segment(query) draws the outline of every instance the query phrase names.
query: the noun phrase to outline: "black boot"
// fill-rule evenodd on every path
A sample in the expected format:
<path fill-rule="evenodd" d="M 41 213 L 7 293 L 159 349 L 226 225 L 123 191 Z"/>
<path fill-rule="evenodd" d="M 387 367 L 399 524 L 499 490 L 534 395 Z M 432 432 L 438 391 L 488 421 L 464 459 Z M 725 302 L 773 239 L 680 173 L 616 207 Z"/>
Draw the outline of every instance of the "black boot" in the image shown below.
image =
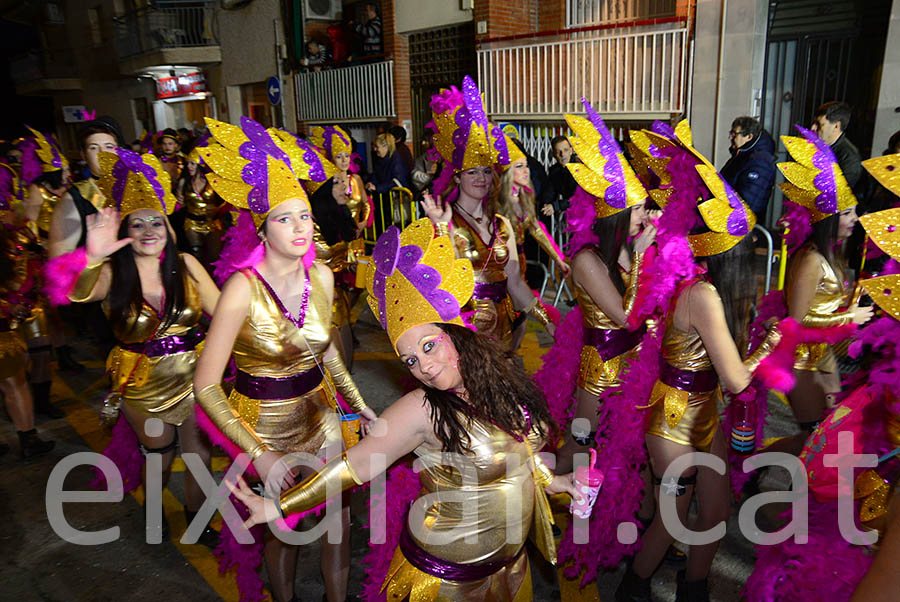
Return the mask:
<path fill-rule="evenodd" d="M 677 573 L 677 579 L 676 602 L 709 602 L 708 580 L 704 579 L 696 581 L 685 581 L 685 571 L 682 570 Z"/>
<path fill-rule="evenodd" d="M 220 533 L 207 524 L 196 543 L 203 545 L 211 549 L 215 549 L 218 545 L 220 536 Z M 189 528 L 197 513 L 190 511 L 185 508 L 186 527 Z"/>
<path fill-rule="evenodd" d="M 73 359 L 71 352 L 71 348 L 67 345 L 66 345 L 55 348 L 58 368 L 61 370 L 71 373 L 76 374 L 84 372 L 85 367 L 81 364 Z"/>
<path fill-rule="evenodd" d="M 52 419 L 57 419 L 65 417 L 65 413 L 50 401 L 50 396 L 51 380 L 39 383 L 32 383 L 33 400 L 34 404 L 34 410 L 36 414 L 40 414 Z"/>
<path fill-rule="evenodd" d="M 651 577 L 642 578 L 633 572 L 630 562 L 628 567 L 615 593 L 615 598 L 616 602 L 651 602 Z"/>
<path fill-rule="evenodd" d="M 27 431 L 17 431 L 20 444 L 20 451 L 22 459 L 28 459 L 51 451 L 55 445 L 55 441 L 45 441 L 39 438 L 36 429 L 33 428 Z"/>

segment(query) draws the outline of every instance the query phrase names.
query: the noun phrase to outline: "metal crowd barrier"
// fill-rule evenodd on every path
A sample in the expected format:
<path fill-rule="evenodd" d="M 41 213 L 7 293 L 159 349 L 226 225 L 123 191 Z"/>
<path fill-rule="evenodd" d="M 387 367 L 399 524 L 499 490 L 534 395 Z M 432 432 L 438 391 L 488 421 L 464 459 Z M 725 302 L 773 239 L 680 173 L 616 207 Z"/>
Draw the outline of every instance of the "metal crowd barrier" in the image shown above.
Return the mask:
<path fill-rule="evenodd" d="M 769 293 L 771 287 L 772 273 L 774 261 L 774 251 L 773 238 L 767 229 L 758 224 L 753 227 L 754 229 L 762 234 L 766 241 L 767 254 L 766 261 L 766 275 L 765 280 L 764 295 Z"/>
<path fill-rule="evenodd" d="M 413 193 L 405 187 L 394 187 L 387 193 L 382 193 L 373 196 L 374 210 L 374 217 L 372 226 L 365 229 L 363 235 L 364 241 L 368 244 L 374 245 L 379 235 L 387 228 L 394 225 L 402 229 L 421 217 L 420 207 L 414 201 Z"/>

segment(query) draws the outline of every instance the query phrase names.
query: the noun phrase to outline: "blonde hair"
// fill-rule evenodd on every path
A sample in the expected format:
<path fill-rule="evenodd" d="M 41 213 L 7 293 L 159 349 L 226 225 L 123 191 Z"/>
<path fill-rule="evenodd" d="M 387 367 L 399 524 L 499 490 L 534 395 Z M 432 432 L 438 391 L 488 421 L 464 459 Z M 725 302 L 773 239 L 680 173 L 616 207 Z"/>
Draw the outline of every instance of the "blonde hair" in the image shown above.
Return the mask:
<path fill-rule="evenodd" d="M 393 155 L 396 149 L 396 143 L 395 139 L 393 135 L 389 133 L 382 133 L 377 136 L 375 140 L 375 144 L 382 144 L 386 146 L 388 150 L 387 156 Z"/>
<path fill-rule="evenodd" d="M 512 197 L 513 177 L 513 167 L 510 165 L 503 173 L 500 179 L 498 206 L 498 211 L 513 223 L 518 219 L 513 207 Z M 527 218 L 535 219 L 536 215 L 535 204 L 535 198 L 533 190 L 533 186 L 529 176 L 527 187 L 519 187 L 518 196 L 520 205 Z"/>

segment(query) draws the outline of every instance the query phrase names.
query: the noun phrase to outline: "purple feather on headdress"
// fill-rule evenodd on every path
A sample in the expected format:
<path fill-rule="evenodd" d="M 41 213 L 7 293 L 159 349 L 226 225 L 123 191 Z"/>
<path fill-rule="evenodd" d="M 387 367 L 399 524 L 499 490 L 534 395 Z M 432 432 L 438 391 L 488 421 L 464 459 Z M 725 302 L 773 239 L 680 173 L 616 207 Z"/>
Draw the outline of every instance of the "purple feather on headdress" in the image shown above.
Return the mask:
<path fill-rule="evenodd" d="M 674 129 L 668 124 L 659 120 L 655 120 L 652 124 L 651 131 L 669 140 L 674 141 L 676 140 L 676 135 Z"/>
<path fill-rule="evenodd" d="M 618 209 L 624 209 L 627 205 L 627 195 L 624 170 L 620 158 L 622 152 L 620 147 L 600 116 L 586 99 L 582 98 L 582 103 L 586 111 L 588 119 L 600 135 L 600 139 L 598 143 L 598 149 L 605 160 L 604 171 L 604 177 L 610 184 L 604 194 L 604 201 L 611 207 Z"/>
<path fill-rule="evenodd" d="M 306 140 L 302 139 L 296 134 L 283 129 L 294 138 L 298 147 L 303 150 L 303 160 L 309 167 L 308 179 L 315 182 L 323 182 L 327 180 L 326 175 L 325 168 L 315 146 Z M 325 136 L 326 146 L 330 146 L 330 136 Z M 331 128 L 333 133 L 343 138 L 338 131 Z"/>
<path fill-rule="evenodd" d="M 165 190 L 159 181 L 156 170 L 151 166 L 145 163 L 141 155 L 128 149 L 119 147 L 115 149 L 119 158 L 112 170 L 112 175 L 115 179 L 112 191 L 112 195 L 117 204 L 121 206 L 125 190 L 128 174 L 133 173 L 144 175 L 165 210 Z"/>
<path fill-rule="evenodd" d="M 820 171 L 814 178 L 814 186 L 820 193 L 815 199 L 816 209 L 823 213 L 830 214 L 836 213 L 838 208 L 837 185 L 832 166 L 837 164 L 837 160 L 831 148 L 813 132 L 799 125 L 794 125 L 805 139 L 816 147 L 817 152 L 813 154 L 812 160 L 813 166 Z"/>
<path fill-rule="evenodd" d="M 729 204 L 732 209 L 727 219 L 727 229 L 728 233 L 734 236 L 744 236 L 750 231 L 748 217 L 745 207 L 740 198 L 731 186 L 717 173 L 716 175 L 723 184 Z"/>
<path fill-rule="evenodd" d="M 17 144 L 17 149 L 22 152 L 21 161 L 20 177 L 23 185 L 29 185 L 41 176 L 43 173 L 40 160 L 36 154 L 37 145 L 32 138 L 26 138 Z"/>
<path fill-rule="evenodd" d="M 0 169 L 0 211 L 9 211 L 11 208 L 11 204 L 15 196 L 15 191 L 14 180 L 12 170 L 9 166 L 4 164 Z"/>
<path fill-rule="evenodd" d="M 246 116 L 241 116 L 241 129 L 249 141 L 242 143 L 239 149 L 240 156 L 250 162 L 242 169 L 241 177 L 244 183 L 253 187 L 248 194 L 248 206 L 255 214 L 265 214 L 270 208 L 268 197 L 268 157 L 270 156 L 290 166 L 291 162 L 287 154 L 283 150 L 276 146 L 263 126 Z"/>

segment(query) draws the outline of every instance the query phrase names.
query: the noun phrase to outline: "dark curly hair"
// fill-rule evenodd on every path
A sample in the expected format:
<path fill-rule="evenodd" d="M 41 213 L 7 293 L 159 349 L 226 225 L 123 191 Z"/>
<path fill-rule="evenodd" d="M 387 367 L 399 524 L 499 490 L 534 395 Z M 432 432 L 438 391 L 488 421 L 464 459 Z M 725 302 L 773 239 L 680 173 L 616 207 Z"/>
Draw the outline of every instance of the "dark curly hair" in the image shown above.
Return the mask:
<path fill-rule="evenodd" d="M 470 451 L 471 440 L 466 429 L 474 418 L 495 426 L 517 438 L 528 434 L 528 423 L 520 408 L 524 407 L 530 413 L 532 428 L 544 436 L 553 429 L 553 422 L 544 396 L 511 355 L 494 339 L 461 326 L 450 324 L 436 324 L 439 328 L 448 334 L 459 355 L 459 370 L 471 401 L 464 400 L 453 392 L 424 387 L 426 400 L 431 404 L 431 416 L 437 436 L 441 440 L 444 452 L 459 453 Z"/>

